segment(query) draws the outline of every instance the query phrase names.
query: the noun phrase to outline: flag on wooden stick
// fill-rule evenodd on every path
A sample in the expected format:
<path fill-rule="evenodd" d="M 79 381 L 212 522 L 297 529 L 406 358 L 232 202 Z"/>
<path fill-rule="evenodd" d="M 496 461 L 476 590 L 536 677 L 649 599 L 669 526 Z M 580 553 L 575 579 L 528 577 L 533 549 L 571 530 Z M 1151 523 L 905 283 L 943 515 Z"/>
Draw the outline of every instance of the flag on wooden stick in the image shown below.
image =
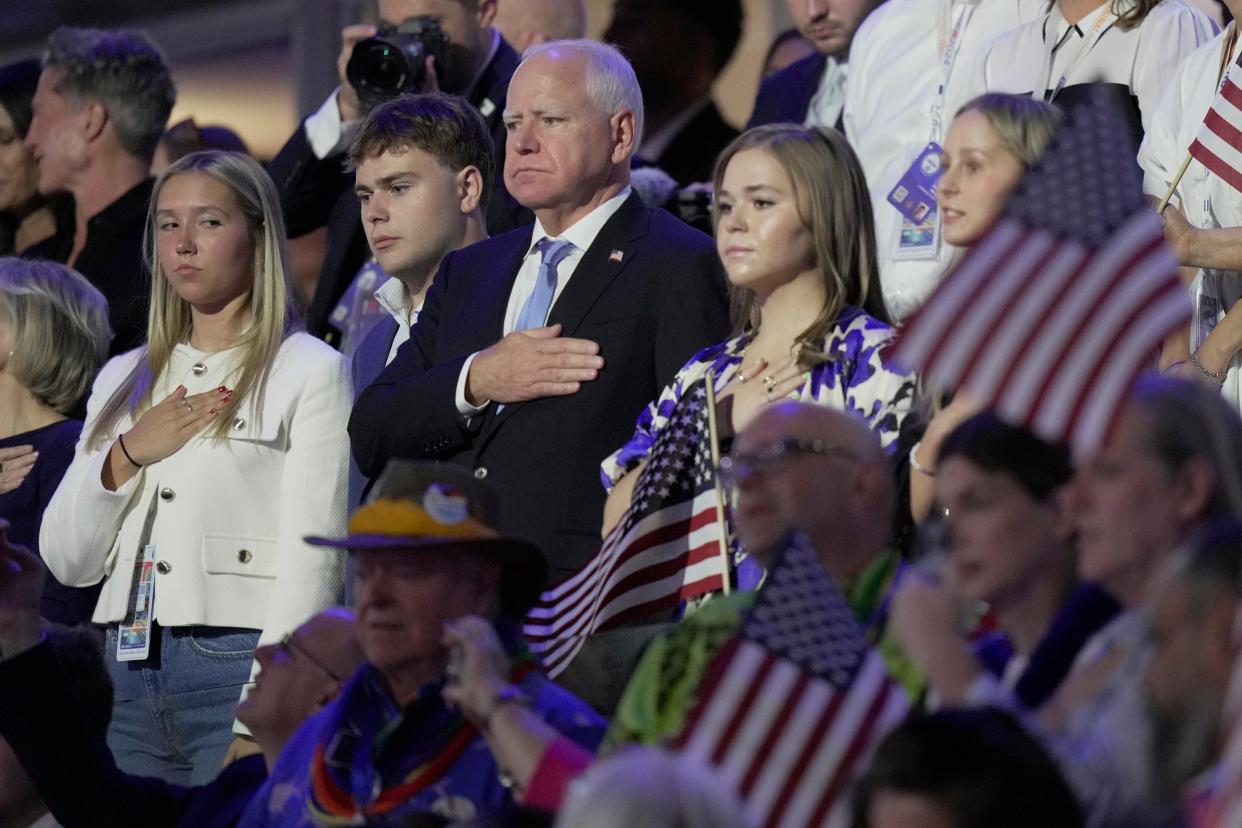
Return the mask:
<path fill-rule="evenodd" d="M 894 361 L 922 374 L 935 385 L 948 390 L 963 387 L 1004 419 L 1027 426 L 1052 441 L 1067 441 L 1078 452 L 1101 444 L 1133 382 L 1165 337 L 1191 317 L 1190 300 L 1177 278 L 1176 259 L 1164 243 L 1160 219 L 1143 200 L 1133 143 L 1125 124 L 1101 101 L 1075 109 L 1057 132 L 1039 164 L 1024 177 L 1001 219 L 946 276 L 928 302 L 905 325 L 892 352 Z"/>
<path fill-rule="evenodd" d="M 881 737 L 905 718 L 910 706 L 903 689 L 888 675 L 882 656 L 870 647 L 854 614 L 803 535 L 794 535 L 773 567 L 738 635 L 728 643 L 710 666 L 698 693 L 699 702 L 678 742 L 682 752 L 713 767 L 732 785 L 760 825 L 792 828 L 844 825 L 849 787 Z"/>
<path fill-rule="evenodd" d="M 1238 82 L 1242 77 L 1242 56 L 1230 67 L 1230 71 L 1226 74 L 1216 97 L 1208 111 L 1199 133 L 1189 148 L 1190 155 L 1235 189 L 1242 192 L 1242 87 Z"/>
<path fill-rule="evenodd" d="M 533 652 L 540 657 L 549 676 L 556 676 L 568 665 L 589 635 L 675 607 L 681 602 L 725 587 L 720 548 L 721 525 L 715 482 L 706 380 L 700 380 L 686 389 L 654 445 L 648 461 L 635 486 L 631 507 L 594 557 L 584 567 L 563 582 L 545 592 L 525 620 L 524 634 Z"/>

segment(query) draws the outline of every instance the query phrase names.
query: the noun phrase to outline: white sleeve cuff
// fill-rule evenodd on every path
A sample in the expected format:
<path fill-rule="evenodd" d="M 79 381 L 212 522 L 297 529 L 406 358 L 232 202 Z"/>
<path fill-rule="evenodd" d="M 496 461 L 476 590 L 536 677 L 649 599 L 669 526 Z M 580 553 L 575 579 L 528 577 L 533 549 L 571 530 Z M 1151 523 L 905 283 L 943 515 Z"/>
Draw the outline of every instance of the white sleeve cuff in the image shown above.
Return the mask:
<path fill-rule="evenodd" d="M 304 123 L 304 130 L 312 151 L 316 157 L 321 160 L 331 155 L 344 152 L 360 127 L 361 120 L 342 121 L 337 101 L 339 88 L 332 92 L 318 110 L 307 118 Z"/>
<path fill-rule="evenodd" d="M 465 390 L 468 374 L 473 361 L 478 354 L 477 352 L 468 357 L 464 363 L 458 378 L 455 394 L 455 402 L 458 413 L 464 418 L 468 419 L 479 415 L 484 412 L 489 403 L 485 402 L 480 406 L 471 405 L 466 399 Z"/>

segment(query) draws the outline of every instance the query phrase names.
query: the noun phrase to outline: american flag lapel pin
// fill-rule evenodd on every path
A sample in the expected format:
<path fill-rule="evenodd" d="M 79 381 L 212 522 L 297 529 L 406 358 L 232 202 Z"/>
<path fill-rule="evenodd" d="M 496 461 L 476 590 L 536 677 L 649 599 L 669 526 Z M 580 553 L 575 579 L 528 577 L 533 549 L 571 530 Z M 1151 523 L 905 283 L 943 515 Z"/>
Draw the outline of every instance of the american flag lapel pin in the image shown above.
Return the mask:
<path fill-rule="evenodd" d="M 622 263 L 624 256 L 624 252 L 619 249 L 613 249 L 608 260 L 615 263 Z"/>

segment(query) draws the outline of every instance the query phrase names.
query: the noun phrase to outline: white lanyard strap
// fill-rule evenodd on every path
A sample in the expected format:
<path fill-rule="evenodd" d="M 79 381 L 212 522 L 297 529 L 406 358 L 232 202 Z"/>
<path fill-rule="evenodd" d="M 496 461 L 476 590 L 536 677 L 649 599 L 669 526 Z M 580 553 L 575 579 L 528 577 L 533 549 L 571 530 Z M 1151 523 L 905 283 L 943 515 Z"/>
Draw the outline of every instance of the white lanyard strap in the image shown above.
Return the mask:
<path fill-rule="evenodd" d="M 931 111 L 931 141 L 936 142 L 940 139 L 943 122 L 943 111 L 947 86 L 955 60 L 960 49 L 962 37 L 968 24 L 979 4 L 980 0 L 968 0 L 957 13 L 951 30 L 948 30 L 946 10 L 951 11 L 951 1 L 948 10 L 943 3 L 938 6 L 938 26 L 939 40 L 938 47 L 941 54 L 940 67 L 940 83 Z"/>
<path fill-rule="evenodd" d="M 1103 36 L 1118 19 L 1118 15 L 1110 10 L 1099 15 L 1089 31 L 1084 35 L 1082 43 L 1077 52 L 1065 68 L 1048 98 L 1049 102 L 1053 101 L 1066 85 L 1073 72 L 1079 64 L 1094 48 Z M 1034 97 L 1041 98 L 1047 90 L 1054 60 L 1055 47 L 1046 51 L 1046 61 L 1041 84 L 1031 92 Z M 1065 34 L 1059 43 L 1069 36 L 1068 28 Z M 1078 28 L 1071 25 L 1070 29 Z"/>

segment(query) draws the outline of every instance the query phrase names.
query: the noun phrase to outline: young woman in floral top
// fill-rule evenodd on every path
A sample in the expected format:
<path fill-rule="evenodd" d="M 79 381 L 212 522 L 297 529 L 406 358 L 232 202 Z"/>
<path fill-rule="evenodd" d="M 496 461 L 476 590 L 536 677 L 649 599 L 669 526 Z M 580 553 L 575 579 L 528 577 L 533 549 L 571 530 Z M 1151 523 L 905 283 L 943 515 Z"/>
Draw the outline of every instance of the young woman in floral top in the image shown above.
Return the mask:
<path fill-rule="evenodd" d="M 886 364 L 886 348 L 894 334 L 880 288 L 870 199 L 858 159 L 839 131 L 775 124 L 747 131 L 726 148 L 717 163 L 714 180 L 717 247 L 732 287 L 736 336 L 695 354 L 656 401 L 640 414 L 633 438 L 602 463 L 602 479 L 610 494 L 605 507 L 604 530 L 609 530 L 626 511 L 640 469 L 684 390 L 711 371 L 723 418 L 722 432 L 733 433 L 744 427 L 762 406 L 788 397 L 854 412 L 878 432 L 885 447 L 892 451 L 902 422 L 913 405 L 915 378 Z"/>

